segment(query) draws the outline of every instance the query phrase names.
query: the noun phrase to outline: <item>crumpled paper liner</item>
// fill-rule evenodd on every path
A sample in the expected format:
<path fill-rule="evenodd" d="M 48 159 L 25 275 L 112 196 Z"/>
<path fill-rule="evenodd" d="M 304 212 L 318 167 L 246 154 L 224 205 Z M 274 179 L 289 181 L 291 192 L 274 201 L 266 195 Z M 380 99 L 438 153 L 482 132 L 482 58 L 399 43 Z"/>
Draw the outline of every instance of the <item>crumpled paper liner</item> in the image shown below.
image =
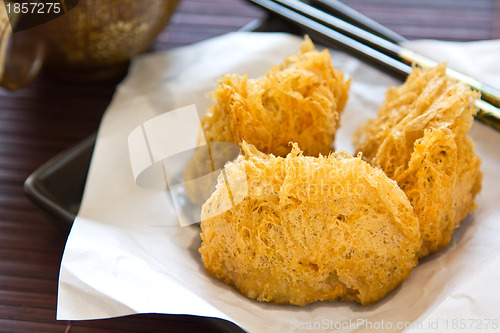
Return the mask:
<path fill-rule="evenodd" d="M 465 321 L 466 325 L 481 325 L 482 332 L 497 331 L 499 323 L 500 238 L 500 133 L 476 122 L 471 131 L 479 155 L 483 160 L 482 170 L 484 174 L 483 190 L 477 200 L 479 208 L 466 219 L 446 249 L 422 261 L 403 284 L 379 303 L 369 307 L 344 302 L 318 303 L 303 307 L 274 305 L 255 302 L 206 274 L 197 251 L 200 245 L 199 230 L 194 226 L 180 227 L 172 200 L 167 191 L 140 188 L 135 183 L 129 160 L 127 139 L 132 130 L 146 121 L 167 111 L 194 104 L 201 116 L 211 102 L 205 94 L 214 89 L 218 78 L 229 71 L 254 77 L 264 74 L 268 68 L 298 50 L 301 38 L 281 33 L 232 33 L 217 38 L 164 53 L 146 55 L 135 59 L 127 77 L 120 85 L 111 104 L 102 119 L 80 211 L 69 236 L 61 265 L 59 288 L 57 318 L 63 320 L 97 319 L 137 313 L 156 313 L 189 314 L 227 319 L 252 332 L 287 331 L 372 331 L 378 328 L 388 331 L 431 332 L 453 332 Z M 347 55 L 332 51 L 333 64 L 353 79 L 350 95 L 335 142 L 337 149 L 353 153 L 351 140 L 354 130 L 369 117 L 374 117 L 388 87 L 399 82 Z M 497 58 L 500 53 L 500 41 L 468 43 L 452 43 L 432 41 L 408 42 L 409 47 L 442 61 L 447 59 L 452 67 L 500 88 L 500 65 Z"/>

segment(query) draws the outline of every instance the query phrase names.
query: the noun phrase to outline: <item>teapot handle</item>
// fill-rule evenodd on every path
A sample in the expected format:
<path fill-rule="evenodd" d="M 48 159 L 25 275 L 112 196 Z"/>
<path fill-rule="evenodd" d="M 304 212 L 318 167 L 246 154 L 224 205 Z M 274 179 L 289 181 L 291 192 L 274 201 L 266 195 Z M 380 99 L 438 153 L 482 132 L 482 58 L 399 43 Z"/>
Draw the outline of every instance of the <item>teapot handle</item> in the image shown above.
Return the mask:
<path fill-rule="evenodd" d="M 45 43 L 39 38 L 37 38 L 28 30 L 13 33 L 12 25 L 20 16 L 15 16 L 9 17 L 3 0 L 0 0 L 0 86 L 10 90 L 14 90 L 22 88 L 31 83 L 38 75 L 42 68 L 46 51 Z"/>

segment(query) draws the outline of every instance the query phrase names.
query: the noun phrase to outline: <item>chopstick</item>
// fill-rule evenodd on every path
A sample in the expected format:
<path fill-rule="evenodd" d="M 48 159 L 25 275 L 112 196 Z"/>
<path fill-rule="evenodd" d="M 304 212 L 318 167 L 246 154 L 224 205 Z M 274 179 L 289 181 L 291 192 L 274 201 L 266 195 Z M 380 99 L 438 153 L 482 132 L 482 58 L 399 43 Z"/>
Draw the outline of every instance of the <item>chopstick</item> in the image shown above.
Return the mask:
<path fill-rule="evenodd" d="M 401 60 L 409 64 L 415 64 L 422 67 L 433 67 L 437 65 L 437 62 L 428 58 L 418 54 L 397 44 L 390 42 L 371 33 L 341 20 L 329 14 L 298 0 L 274 0 L 274 2 L 282 5 L 293 10 L 299 14 L 308 17 L 337 31 L 396 59 Z M 497 107 L 500 106 L 500 91 L 493 88 L 454 70 L 447 68 L 448 75 L 469 85 L 482 93 L 482 99 Z"/>
<path fill-rule="evenodd" d="M 328 13 L 342 17 L 356 26 L 373 33 L 378 36 L 396 44 L 409 40 L 386 27 L 381 25 L 337 0 L 311 0 L 311 3 L 326 10 Z M 500 129 L 500 110 L 493 105 L 478 99 L 475 103 L 478 110 L 477 119 L 498 130 Z M 474 85 L 482 85 L 483 89 L 481 89 L 482 97 L 488 99 L 488 96 L 493 96 L 497 102 L 500 96 L 498 90 L 486 86 L 479 82 Z M 448 75 L 452 74 L 451 76 L 467 84 L 473 79 L 448 68 Z M 430 60 L 426 58 L 421 60 L 421 65 Z M 431 63 L 427 63 L 427 66 L 432 66 L 436 64 L 431 59 Z M 405 52 L 403 49 L 399 52 Z M 493 89 L 493 91 L 488 90 Z"/>
<path fill-rule="evenodd" d="M 343 20 L 353 25 L 396 44 L 407 41 L 408 39 L 373 20 L 341 2 L 337 0 L 310 0 L 309 3 L 313 6 L 322 9 L 330 14 Z"/>
<path fill-rule="evenodd" d="M 389 72 L 395 76 L 403 79 L 412 71 L 411 66 L 405 64 L 400 61 L 381 52 L 316 21 L 293 10 L 275 1 L 269 0 L 249 0 L 252 2 L 289 21 L 299 26 L 314 39 L 320 39 L 325 46 L 334 47 L 341 47 L 348 52 L 369 62 Z"/>
<path fill-rule="evenodd" d="M 249 0 L 252 2 L 285 19 L 299 26 L 314 39 L 321 41 L 325 46 L 340 47 L 357 57 L 362 58 L 366 61 L 389 72 L 403 80 L 411 71 L 411 67 L 407 64 L 412 64 L 423 67 L 433 67 L 438 63 L 416 53 L 397 44 L 368 32 L 298 0 Z M 476 115 L 477 119 L 500 131 L 500 91 L 458 72 L 447 68 L 448 75 L 467 84 L 473 89 L 480 91 L 482 100 L 478 100 L 475 105 L 479 109 Z"/>
<path fill-rule="evenodd" d="M 396 43 L 390 42 L 369 32 L 347 23 L 331 15 L 298 0 L 276 0 L 274 1 L 286 6 L 291 7 L 296 11 L 313 19 L 315 18 L 319 21 L 328 26 L 392 57 L 398 59 L 398 58 L 410 64 L 415 64 L 421 67 L 433 67 L 437 65 L 437 62 L 414 52 Z M 482 99 L 496 107 L 500 107 L 500 91 L 492 87 L 482 83 L 453 69 L 447 68 L 447 74 L 451 77 L 467 84 L 482 93 Z M 324 2 L 324 4 L 331 8 L 330 3 Z"/>

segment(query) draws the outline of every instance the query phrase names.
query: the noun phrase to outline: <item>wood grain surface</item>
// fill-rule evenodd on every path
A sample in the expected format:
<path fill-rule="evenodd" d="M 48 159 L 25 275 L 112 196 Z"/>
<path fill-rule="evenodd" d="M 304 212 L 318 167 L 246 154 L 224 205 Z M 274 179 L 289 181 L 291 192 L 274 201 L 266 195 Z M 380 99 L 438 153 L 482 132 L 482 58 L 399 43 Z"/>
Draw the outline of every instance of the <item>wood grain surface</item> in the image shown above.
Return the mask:
<path fill-rule="evenodd" d="M 67 322 L 56 321 L 57 283 L 59 267 L 67 235 L 54 224 L 53 216 L 45 216 L 23 193 L 23 182 L 36 168 L 66 148 L 75 144 L 97 130 L 102 114 L 109 103 L 119 78 L 105 82 L 88 84 L 75 82 L 62 82 L 43 75 L 27 88 L 13 92 L 0 89 L 0 332 L 186 332 L 206 332 L 208 327 L 192 321 L 189 316 L 139 315 L 102 320 Z M 456 40 L 470 40 L 500 38 L 500 1 L 490 0 L 345 0 L 346 3 L 410 39 L 425 38 Z M 154 45 L 154 50 L 164 50 L 199 41 L 239 29 L 256 18 L 265 17 L 265 12 L 242 0 L 183 0 L 168 26 L 160 35 Z"/>

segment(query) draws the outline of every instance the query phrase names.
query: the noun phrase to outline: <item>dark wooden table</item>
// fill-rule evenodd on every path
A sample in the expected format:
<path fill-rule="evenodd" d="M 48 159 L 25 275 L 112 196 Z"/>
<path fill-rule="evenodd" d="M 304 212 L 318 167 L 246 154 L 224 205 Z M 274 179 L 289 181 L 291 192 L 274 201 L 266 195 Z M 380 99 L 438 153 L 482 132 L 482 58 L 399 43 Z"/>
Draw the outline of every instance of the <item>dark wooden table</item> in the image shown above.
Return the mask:
<path fill-rule="evenodd" d="M 43 76 L 26 89 L 13 92 L 0 90 L 0 332 L 181 332 L 185 331 L 202 332 L 207 328 L 192 322 L 188 316 L 139 315 L 104 320 L 69 322 L 56 321 L 57 282 L 59 267 L 67 235 L 53 223 L 53 217 L 47 216 L 31 203 L 23 191 L 23 182 L 39 166 L 64 149 L 75 144 L 97 130 L 102 114 L 110 101 L 119 80 L 90 84 L 60 82 Z M 454 40 L 471 40 L 500 38 L 500 0 L 345 0 L 346 3 L 410 39 L 431 38 Z M 169 25 L 156 40 L 154 50 L 163 50 L 199 41 L 239 29 L 254 19 L 266 15 L 261 10 L 242 0 L 183 0 Z"/>

